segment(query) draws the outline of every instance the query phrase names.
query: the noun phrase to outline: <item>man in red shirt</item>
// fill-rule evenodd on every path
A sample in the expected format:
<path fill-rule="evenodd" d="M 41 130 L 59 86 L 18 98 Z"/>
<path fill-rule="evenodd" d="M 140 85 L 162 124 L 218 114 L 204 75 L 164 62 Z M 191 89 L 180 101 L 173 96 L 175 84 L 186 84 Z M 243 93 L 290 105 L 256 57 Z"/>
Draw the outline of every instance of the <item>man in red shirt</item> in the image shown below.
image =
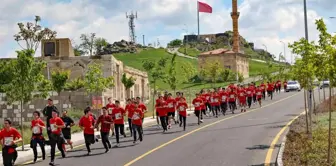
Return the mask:
<path fill-rule="evenodd" d="M 287 83 L 286 79 L 283 83 L 284 90 L 288 89 L 287 88 Z"/>
<path fill-rule="evenodd" d="M 106 107 L 103 107 L 102 110 L 102 115 L 100 115 L 95 125 L 96 128 L 100 127 L 99 126 L 100 123 L 101 125 L 100 132 L 103 145 L 106 150 L 105 153 L 109 152 L 109 149 L 113 148 L 112 147 L 108 137 L 109 136 L 109 132 L 111 129 L 112 121 L 112 117 L 108 115 L 108 112 Z"/>
<path fill-rule="evenodd" d="M 234 89 L 230 89 L 232 90 L 229 92 L 229 100 L 228 98 L 230 108 L 232 112 L 233 115 L 234 113 L 234 111 L 236 107 L 236 99 L 237 95 Z"/>
<path fill-rule="evenodd" d="M 112 110 L 112 117 L 114 122 L 115 130 L 116 140 L 117 144 L 116 147 L 118 147 L 120 146 L 119 141 L 119 133 L 125 137 L 126 137 L 126 135 L 124 131 L 124 117 L 126 113 L 124 109 L 121 106 L 120 108 L 120 103 L 117 99 L 115 102 L 116 107 Z"/>
<path fill-rule="evenodd" d="M 200 117 L 201 105 L 203 102 L 203 101 L 200 97 L 199 92 L 198 94 L 197 92 L 196 97 L 197 98 L 193 99 L 192 104 L 193 104 L 195 108 L 195 112 L 194 112 L 198 119 L 198 125 L 200 125 Z"/>
<path fill-rule="evenodd" d="M 2 150 L 3 162 L 4 166 L 10 166 L 14 165 L 14 163 L 18 156 L 16 149 L 17 145 L 16 144 L 22 141 L 22 138 L 20 134 L 15 128 L 11 127 L 12 122 L 8 119 L 5 119 L 4 122 L 4 127 L 0 132 L 0 141 L 2 146 Z"/>
<path fill-rule="evenodd" d="M 31 122 L 32 135 L 31 142 L 31 147 L 33 150 L 34 158 L 33 162 L 35 163 L 37 160 L 37 144 L 40 146 L 42 154 L 42 159 L 45 160 L 45 145 L 44 147 L 45 140 L 42 133 L 43 129 L 46 127 L 45 123 L 41 120 L 40 116 L 40 112 L 36 111 L 35 110 L 33 114 L 34 118 Z"/>
<path fill-rule="evenodd" d="M 172 94 L 170 93 L 169 93 L 167 98 L 166 101 L 168 108 L 167 106 L 168 115 L 167 119 L 168 125 L 168 129 L 172 128 L 171 127 L 171 121 L 174 120 L 176 124 L 175 115 L 175 111 L 176 103 L 175 99 L 172 98 Z"/>
<path fill-rule="evenodd" d="M 262 93 L 263 89 L 259 86 L 258 87 L 256 90 L 257 99 L 259 103 L 260 108 L 261 107 L 261 103 Z"/>
<path fill-rule="evenodd" d="M 216 90 L 214 90 L 214 92 L 211 97 L 211 101 L 213 116 L 216 116 L 214 117 L 218 118 L 218 113 L 220 110 L 220 97 Z"/>
<path fill-rule="evenodd" d="M 167 118 L 166 102 L 164 101 L 163 96 L 159 95 L 159 97 L 156 101 L 156 105 L 155 106 L 157 113 L 157 117 L 159 117 L 163 130 L 163 132 L 166 132 L 167 130 L 167 121 L 166 116 Z"/>
<path fill-rule="evenodd" d="M 142 110 L 141 111 L 143 112 L 144 115 L 147 111 L 147 108 L 145 104 L 142 102 L 141 103 L 141 98 L 140 97 L 136 97 L 136 101 L 138 104 L 138 108 Z M 142 123 L 144 122 L 144 118 L 143 116 Z"/>
<path fill-rule="evenodd" d="M 224 88 L 223 87 L 223 91 L 219 94 L 221 103 L 221 109 L 224 116 L 225 116 L 227 109 L 228 94 L 226 89 Z"/>
<path fill-rule="evenodd" d="M 263 96 L 262 96 L 265 101 L 266 95 L 266 86 L 263 81 L 260 86 L 260 87 L 262 91 Z"/>
<path fill-rule="evenodd" d="M 271 97 L 271 101 L 273 97 L 274 86 L 273 83 L 269 82 L 267 82 L 267 87 L 268 97 Z"/>
<path fill-rule="evenodd" d="M 50 152 L 51 158 L 51 163 L 50 161 L 49 165 L 54 165 L 55 153 L 55 149 L 57 144 L 57 147 L 61 153 L 63 158 L 65 158 L 65 154 L 64 150 L 62 146 L 65 142 L 64 139 L 61 134 L 62 134 L 62 129 L 65 128 L 65 125 L 62 119 L 58 117 L 58 113 L 59 114 L 57 110 L 53 110 L 52 115 L 52 117 L 49 121 L 50 126 L 51 130 L 50 139 L 50 144 L 51 148 Z"/>
<path fill-rule="evenodd" d="M 207 101 L 205 95 L 204 97 L 205 92 L 203 91 L 202 91 L 201 90 L 200 97 L 203 101 L 201 105 L 201 110 L 200 117 L 202 122 L 203 120 L 203 115 L 208 116 L 206 113 L 206 103 Z M 185 98 L 184 101 L 186 101 Z"/>
<path fill-rule="evenodd" d="M 281 81 L 279 80 L 277 80 L 276 85 L 276 92 L 279 93 L 280 93 L 281 89 Z"/>
<path fill-rule="evenodd" d="M 144 114 L 142 110 L 139 105 L 139 102 L 137 101 L 133 104 L 135 104 L 135 108 L 133 114 L 132 119 L 133 135 L 134 139 L 133 143 L 136 144 L 137 142 L 137 131 L 139 135 L 139 139 L 141 143 L 143 140 L 143 135 L 142 131 L 143 133 L 142 126 L 142 121 Z"/>
<path fill-rule="evenodd" d="M 84 112 L 85 115 L 80 119 L 79 124 L 80 128 L 82 129 L 84 133 L 84 137 L 86 146 L 88 153 L 87 155 L 90 155 L 91 153 L 90 145 L 95 143 L 94 126 L 95 121 L 93 117 L 92 115 L 91 117 L 91 111 L 90 107 L 89 107 L 85 109 Z"/>
<path fill-rule="evenodd" d="M 180 102 L 179 100 L 177 107 L 180 117 L 178 118 L 180 118 L 180 122 L 179 126 L 182 127 L 182 123 L 183 123 L 183 127 L 185 132 L 186 126 L 186 122 L 187 112 L 186 110 L 188 107 L 187 103 L 186 103 L 184 98 L 180 98 Z"/>
<path fill-rule="evenodd" d="M 112 110 L 116 107 L 114 103 L 113 102 L 111 97 L 109 97 L 108 100 L 108 105 L 107 103 L 106 107 L 108 111 L 108 113 L 111 117 L 112 115 Z M 113 137 L 114 135 L 114 125 L 113 123 L 111 127 L 112 135 Z"/>
<path fill-rule="evenodd" d="M 239 101 L 241 109 L 241 112 L 246 112 L 246 93 L 245 89 L 243 85 L 241 85 L 241 87 L 238 93 L 239 93 Z"/>
<path fill-rule="evenodd" d="M 134 108 L 135 107 L 134 103 L 132 103 L 131 99 L 127 99 L 127 103 L 125 108 L 125 112 L 127 113 L 129 128 L 131 136 L 132 138 L 132 132 L 133 134 L 132 130 L 133 132 L 132 125 L 132 119 Z"/>
<path fill-rule="evenodd" d="M 250 85 L 252 84 L 248 84 L 248 87 L 246 91 L 247 95 L 247 103 L 249 108 L 250 108 L 252 104 L 253 94 L 254 88 Z"/>

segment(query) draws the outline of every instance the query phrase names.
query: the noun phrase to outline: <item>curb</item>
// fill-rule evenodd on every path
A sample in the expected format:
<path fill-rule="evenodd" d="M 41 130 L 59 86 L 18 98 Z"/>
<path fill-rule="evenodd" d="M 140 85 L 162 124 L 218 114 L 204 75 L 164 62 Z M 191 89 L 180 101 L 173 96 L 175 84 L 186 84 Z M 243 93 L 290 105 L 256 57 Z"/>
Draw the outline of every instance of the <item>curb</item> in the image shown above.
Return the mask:
<path fill-rule="evenodd" d="M 276 166 L 283 166 L 283 155 L 284 151 L 287 138 L 287 133 L 288 135 L 289 129 L 285 134 L 284 138 L 282 140 L 281 144 L 276 160 Z"/>

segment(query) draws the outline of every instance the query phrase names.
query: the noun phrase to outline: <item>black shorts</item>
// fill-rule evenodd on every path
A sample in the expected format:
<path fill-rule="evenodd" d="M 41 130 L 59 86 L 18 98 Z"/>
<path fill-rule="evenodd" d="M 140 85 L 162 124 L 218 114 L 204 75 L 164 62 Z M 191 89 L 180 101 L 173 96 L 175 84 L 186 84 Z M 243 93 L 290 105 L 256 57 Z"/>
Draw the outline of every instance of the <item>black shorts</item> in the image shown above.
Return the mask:
<path fill-rule="evenodd" d="M 195 110 L 194 112 L 196 116 L 199 116 L 201 111 L 199 110 Z"/>
<path fill-rule="evenodd" d="M 156 111 L 156 116 L 159 116 L 159 112 Z"/>
<path fill-rule="evenodd" d="M 256 100 L 261 101 L 261 98 L 259 98 Z"/>
<path fill-rule="evenodd" d="M 175 117 L 175 112 L 168 112 L 168 118 L 170 116 Z"/>
<path fill-rule="evenodd" d="M 95 138 L 94 134 L 84 134 L 85 143 L 87 143 L 94 144 L 95 142 Z"/>
<path fill-rule="evenodd" d="M 66 139 L 71 139 L 71 131 L 69 130 L 62 130 L 63 137 Z"/>
<path fill-rule="evenodd" d="M 235 105 L 237 103 L 234 101 L 229 102 L 230 105 Z"/>

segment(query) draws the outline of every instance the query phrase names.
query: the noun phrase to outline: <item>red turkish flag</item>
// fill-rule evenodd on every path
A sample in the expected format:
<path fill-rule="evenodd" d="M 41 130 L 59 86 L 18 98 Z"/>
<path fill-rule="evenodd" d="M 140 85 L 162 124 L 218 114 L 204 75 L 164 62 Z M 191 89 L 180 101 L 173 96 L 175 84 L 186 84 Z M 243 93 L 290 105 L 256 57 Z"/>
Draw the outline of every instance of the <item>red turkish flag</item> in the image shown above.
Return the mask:
<path fill-rule="evenodd" d="M 201 2 L 198 1 L 198 10 L 199 12 L 208 13 L 212 13 L 212 7 L 209 5 L 205 3 Z"/>

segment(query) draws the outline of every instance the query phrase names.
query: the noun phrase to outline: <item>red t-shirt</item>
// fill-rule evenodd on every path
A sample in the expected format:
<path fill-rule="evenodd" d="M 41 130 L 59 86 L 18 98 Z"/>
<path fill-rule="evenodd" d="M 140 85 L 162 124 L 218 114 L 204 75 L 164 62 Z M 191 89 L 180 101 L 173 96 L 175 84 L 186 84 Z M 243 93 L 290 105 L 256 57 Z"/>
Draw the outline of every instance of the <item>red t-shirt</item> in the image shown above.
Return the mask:
<path fill-rule="evenodd" d="M 240 102 L 245 102 L 246 100 L 246 94 L 245 90 L 239 90 L 238 94 L 239 96 L 238 97 Z"/>
<path fill-rule="evenodd" d="M 112 111 L 112 117 L 114 121 L 114 124 L 124 124 L 124 120 L 125 110 L 123 108 L 119 107 L 115 107 Z"/>
<path fill-rule="evenodd" d="M 64 124 L 63 120 L 59 117 L 55 117 L 57 118 L 51 118 L 49 121 L 52 133 L 54 134 L 58 134 L 57 135 L 61 134 L 62 128 L 57 128 L 53 126 L 55 125 L 60 126 L 64 125 Z"/>
<path fill-rule="evenodd" d="M 127 111 L 128 117 L 129 118 L 131 119 L 132 115 L 133 117 L 133 112 L 135 108 L 135 105 L 133 104 L 127 104 L 125 108 L 126 113 Z"/>
<path fill-rule="evenodd" d="M 159 115 L 159 117 L 167 116 L 166 102 L 165 101 L 157 100 L 156 106 L 155 106 L 157 111 Z"/>
<path fill-rule="evenodd" d="M 287 86 L 287 82 L 285 80 L 283 83 L 284 86 Z"/>
<path fill-rule="evenodd" d="M 107 110 L 108 110 L 108 114 L 112 114 L 112 110 L 116 107 L 116 105 L 112 103 L 113 104 L 108 103 L 106 106 Z"/>
<path fill-rule="evenodd" d="M 156 106 L 157 105 L 161 102 L 160 99 L 156 99 L 155 105 L 156 111 L 157 112 L 159 112 Z"/>
<path fill-rule="evenodd" d="M 246 92 L 248 97 L 253 97 L 254 88 L 251 86 L 247 88 Z"/>
<path fill-rule="evenodd" d="M 231 91 L 230 93 L 229 91 L 229 100 L 228 98 L 229 102 L 235 102 L 236 100 L 236 93 Z"/>
<path fill-rule="evenodd" d="M 175 112 L 175 109 L 176 103 L 175 99 L 171 98 L 169 98 L 166 100 L 167 106 L 167 111 L 170 112 Z"/>
<path fill-rule="evenodd" d="M 196 111 L 201 111 L 202 107 L 201 105 L 203 101 L 200 97 L 195 98 L 192 102 L 193 106 L 194 104 L 195 110 Z"/>
<path fill-rule="evenodd" d="M 183 103 L 179 103 L 177 106 L 177 109 L 179 113 L 179 115 L 183 116 L 184 117 L 188 116 L 187 115 L 187 111 L 186 111 L 188 107 L 187 103 L 185 102 L 181 102 Z"/>
<path fill-rule="evenodd" d="M 206 103 L 207 101 L 204 95 L 201 95 L 200 98 L 201 98 L 203 102 L 201 104 L 201 109 L 204 110 L 206 109 Z"/>
<path fill-rule="evenodd" d="M 260 86 L 262 90 L 262 91 L 266 91 L 266 85 L 265 84 L 261 84 Z"/>
<path fill-rule="evenodd" d="M 84 128 L 84 134 L 94 134 L 94 128 L 90 128 L 93 126 L 94 122 L 95 122 L 93 117 L 92 116 L 88 116 L 88 117 L 83 116 L 80 120 L 79 122 L 79 126 L 85 127 Z"/>
<path fill-rule="evenodd" d="M 31 121 L 31 126 L 32 132 L 34 135 L 38 135 L 42 134 L 42 132 L 43 128 L 36 125 L 40 124 L 38 125 L 46 127 L 45 126 L 45 125 L 43 121 L 39 118 L 40 119 L 36 119 L 35 121 L 35 119 Z"/>
<path fill-rule="evenodd" d="M 210 105 L 215 106 L 221 105 L 220 104 L 220 96 L 218 94 L 214 94 L 213 97 L 212 95 L 210 101 L 211 99 L 210 104 Z"/>
<path fill-rule="evenodd" d="M 139 103 L 138 108 L 141 109 L 142 112 L 144 113 L 147 109 L 147 108 L 143 103 Z"/>
<path fill-rule="evenodd" d="M 269 91 L 273 91 L 274 87 L 273 83 L 269 83 L 267 86 L 267 90 Z"/>
<path fill-rule="evenodd" d="M 113 121 L 111 116 L 110 115 L 106 115 L 105 117 L 105 115 L 101 115 L 101 117 L 100 115 L 97 121 L 97 124 L 101 123 L 101 130 L 99 131 L 105 132 L 109 132 L 111 128 L 111 124 L 109 123 L 104 123 L 107 122 L 111 122 Z"/>
<path fill-rule="evenodd" d="M 220 99 L 222 103 L 225 102 L 229 101 L 228 100 L 228 93 L 224 91 L 221 93 L 220 94 Z"/>
<path fill-rule="evenodd" d="M 206 102 L 210 102 L 210 96 L 212 96 L 208 93 L 207 93 L 203 95 L 206 99 Z"/>
<path fill-rule="evenodd" d="M 281 87 L 281 81 L 279 79 L 276 84 L 277 87 Z"/>
<path fill-rule="evenodd" d="M 142 119 L 144 115 L 142 110 L 139 108 L 135 109 L 134 110 L 132 118 L 132 124 L 133 124 L 141 126 L 142 124 Z"/>
<path fill-rule="evenodd" d="M 17 129 L 16 129 L 12 127 L 9 127 L 11 128 L 7 131 L 6 129 L 2 129 L 0 132 L 0 140 L 2 141 L 3 145 L 7 146 L 11 146 L 12 141 L 16 140 L 21 138 L 21 136 Z M 8 151 L 9 154 L 14 152 L 16 150 L 13 148 L 9 148 Z"/>
<path fill-rule="evenodd" d="M 264 91 L 258 88 L 257 90 L 256 88 L 256 93 L 257 99 L 263 98 L 262 97 L 263 94 L 261 93 Z"/>

